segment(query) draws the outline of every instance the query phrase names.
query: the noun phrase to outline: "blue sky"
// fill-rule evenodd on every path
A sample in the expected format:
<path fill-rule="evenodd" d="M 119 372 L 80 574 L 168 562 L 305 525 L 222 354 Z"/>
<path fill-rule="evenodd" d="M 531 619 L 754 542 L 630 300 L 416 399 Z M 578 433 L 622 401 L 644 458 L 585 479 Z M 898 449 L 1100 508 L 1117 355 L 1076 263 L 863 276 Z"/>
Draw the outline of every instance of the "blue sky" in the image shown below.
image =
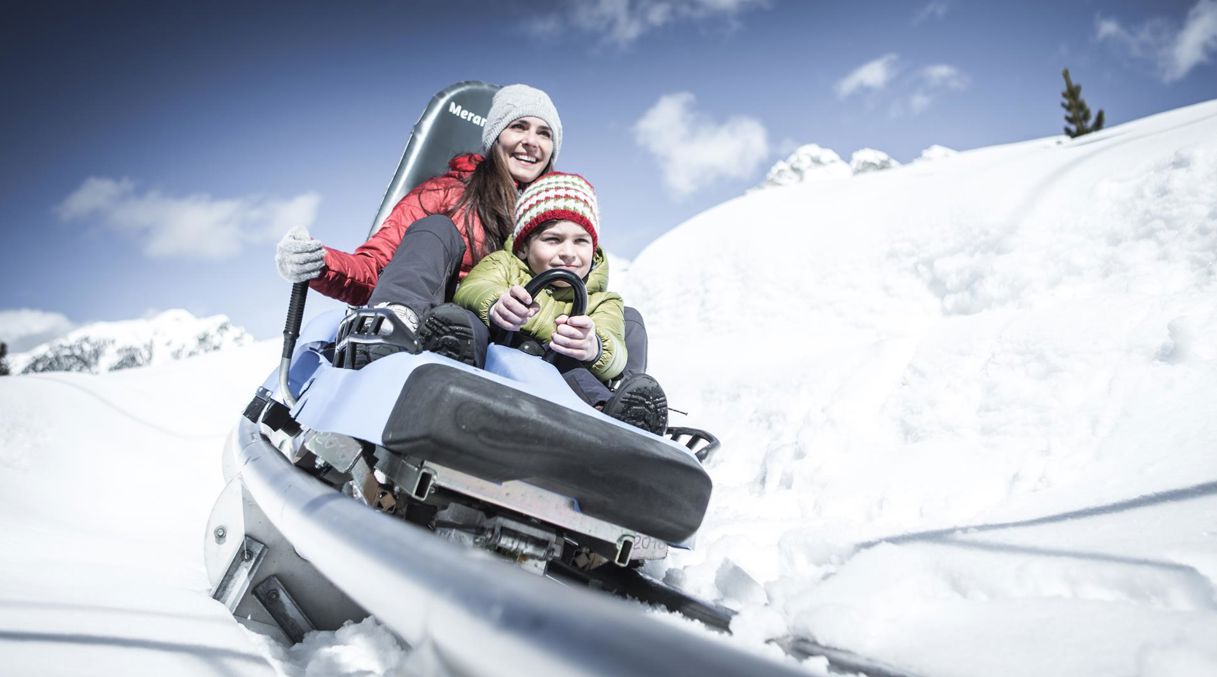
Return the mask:
<path fill-rule="evenodd" d="M 586 174 L 599 189 L 607 249 L 630 259 L 662 232 L 762 181 L 768 168 L 797 145 L 814 142 L 848 156 L 862 147 L 878 148 L 907 163 L 932 143 L 961 150 L 1061 133 L 1060 70 L 1067 65 L 1093 109 L 1104 108 L 1109 125 L 1217 97 L 1217 0 L 1044 2 L 735 0 L 598 1 L 112 2 L 48 2 L 9 2 L 0 31 L 0 140 L 0 221 L 5 265 L 0 273 L 0 339 L 25 348 L 34 334 L 100 320 L 128 319 L 179 306 L 198 314 L 224 313 L 262 339 L 280 332 L 288 288 L 273 271 L 273 244 L 288 225 L 305 224 L 322 242 L 348 250 L 363 241 L 413 122 L 433 93 L 456 81 L 525 82 L 548 90 L 562 115 L 565 136 L 560 168 Z M 312 295 L 310 311 L 333 306 Z"/>

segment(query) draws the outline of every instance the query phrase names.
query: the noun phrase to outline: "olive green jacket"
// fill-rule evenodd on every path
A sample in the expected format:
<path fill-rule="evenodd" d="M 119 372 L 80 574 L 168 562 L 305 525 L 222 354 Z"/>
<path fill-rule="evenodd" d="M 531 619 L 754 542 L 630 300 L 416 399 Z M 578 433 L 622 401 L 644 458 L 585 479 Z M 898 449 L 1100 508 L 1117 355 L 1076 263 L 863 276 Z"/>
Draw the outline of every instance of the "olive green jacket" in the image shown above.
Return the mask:
<path fill-rule="evenodd" d="M 600 380 L 607 381 L 619 376 L 624 370 L 627 358 L 624 336 L 624 305 L 621 295 L 607 290 L 608 276 L 608 262 L 601 249 L 597 246 L 592 269 L 585 280 L 588 294 L 587 314 L 593 321 L 601 349 L 599 357 L 586 366 Z M 525 286 L 534 276 L 524 261 L 512 253 L 513 240 L 509 238 L 503 248 L 484 257 L 461 282 L 454 297 L 456 303 L 474 312 L 490 327 L 489 309 L 514 284 Z M 551 287 L 540 292 L 534 300 L 540 307 L 539 312 L 522 326 L 521 331 L 544 343 L 548 343 L 556 326 L 555 319 L 562 315 L 569 315 L 572 309 L 574 294 L 569 288 Z"/>

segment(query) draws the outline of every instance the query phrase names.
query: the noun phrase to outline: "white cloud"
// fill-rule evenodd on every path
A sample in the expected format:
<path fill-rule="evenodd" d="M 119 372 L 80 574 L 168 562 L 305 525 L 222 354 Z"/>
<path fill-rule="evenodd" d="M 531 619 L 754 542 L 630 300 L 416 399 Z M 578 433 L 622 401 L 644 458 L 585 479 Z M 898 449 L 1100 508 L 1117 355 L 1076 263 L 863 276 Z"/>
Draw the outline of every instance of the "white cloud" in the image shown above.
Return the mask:
<path fill-rule="evenodd" d="M 66 220 L 76 220 L 98 211 L 109 209 L 113 205 L 123 200 L 133 192 L 134 184 L 129 179 L 115 180 L 90 177 L 73 193 L 61 203 L 57 209 L 60 216 Z"/>
<path fill-rule="evenodd" d="M 912 21 L 913 25 L 918 25 L 931 17 L 940 19 L 944 17 L 949 10 L 949 3 L 941 0 L 934 0 L 920 8 L 914 15 Z"/>
<path fill-rule="evenodd" d="M 237 255 L 246 244 L 273 241 L 295 225 L 312 226 L 321 197 L 313 193 L 305 193 L 289 199 L 274 199 L 256 196 L 230 199 L 218 199 L 202 194 L 174 197 L 152 190 L 139 193 L 131 180 L 90 177 L 58 206 L 56 211 L 62 219 L 76 221 L 95 219 L 102 225 L 141 241 L 144 254 L 153 258 L 223 259 Z"/>
<path fill-rule="evenodd" d="M 649 32 L 670 24 L 714 20 L 726 21 L 729 28 L 736 27 L 738 15 L 755 8 L 767 6 L 769 0 L 569 0 L 561 12 L 531 19 L 527 25 L 534 34 L 551 37 L 559 34 L 567 26 L 580 31 L 597 35 L 606 43 L 627 46 Z"/>
<path fill-rule="evenodd" d="M 844 99 L 860 89 L 883 90 L 896 74 L 896 64 L 899 56 L 893 53 L 875 59 L 860 66 L 836 83 L 835 88 L 838 97 Z"/>
<path fill-rule="evenodd" d="M 835 88 L 838 98 L 844 99 L 861 90 L 870 90 L 871 95 L 864 102 L 868 109 L 885 106 L 889 117 L 895 119 L 910 113 L 916 115 L 928 110 L 937 97 L 945 92 L 966 90 L 970 85 L 970 78 L 956 66 L 940 63 L 921 67 L 899 76 L 897 65 L 900 56 L 892 53 L 864 64 L 836 83 Z"/>
<path fill-rule="evenodd" d="M 1096 39 L 1101 41 L 1105 39 L 1111 39 L 1121 41 L 1130 41 L 1132 36 L 1122 25 L 1118 20 L 1099 16 L 1096 19 Z"/>
<path fill-rule="evenodd" d="M 909 107 L 913 114 L 918 114 L 929 108 L 933 100 L 931 96 L 920 91 L 913 94 L 909 97 Z"/>
<path fill-rule="evenodd" d="M 65 316 L 59 313 L 30 309 L 14 309 L 10 310 L 0 310 L 0 342 L 6 343 L 10 355 L 28 350 L 67 333 L 74 328 L 73 323 Z"/>
<path fill-rule="evenodd" d="M 1170 47 L 1166 62 L 1165 75 L 1167 82 L 1183 78 L 1193 68 L 1208 61 L 1213 52 L 1217 51 L 1217 0 L 1200 0 L 1189 12 L 1183 27 Z"/>
<path fill-rule="evenodd" d="M 1162 18 L 1152 19 L 1131 30 L 1123 25 L 1118 19 L 1099 16 L 1096 20 L 1095 36 L 1098 41 L 1112 44 L 1122 49 L 1132 57 L 1158 61 L 1166 48 L 1172 40 L 1173 29 L 1169 21 Z"/>
<path fill-rule="evenodd" d="M 926 86 L 933 88 L 942 88 L 959 90 L 966 89 L 970 83 L 969 78 L 956 67 L 948 64 L 936 64 L 920 69 L 919 75 Z"/>
<path fill-rule="evenodd" d="M 971 79 L 957 67 L 947 64 L 934 64 L 919 69 L 911 80 L 912 93 L 907 95 L 907 101 L 894 104 L 890 110 L 891 117 L 900 117 L 906 109 L 913 115 L 917 115 L 929 109 L 940 93 L 949 90 L 961 91 L 968 88 Z"/>
<path fill-rule="evenodd" d="M 663 96 L 633 125 L 636 142 L 651 153 L 661 166 L 666 184 L 677 197 L 685 196 L 720 178 L 746 179 L 752 175 L 768 155 L 769 147 L 766 128 L 757 119 L 741 116 L 733 117 L 721 123 L 716 123 L 705 115 L 694 110 L 695 97 L 692 93 L 682 92 Z"/>
<path fill-rule="evenodd" d="M 1100 16 L 1096 18 L 1095 39 L 1115 46 L 1135 58 L 1153 62 L 1162 81 L 1168 83 L 1182 79 L 1194 68 L 1208 62 L 1217 50 L 1217 0 L 1199 0 L 1189 11 L 1181 26 L 1175 21 L 1161 17 L 1152 19 L 1132 28 L 1127 27 L 1117 19 Z"/>

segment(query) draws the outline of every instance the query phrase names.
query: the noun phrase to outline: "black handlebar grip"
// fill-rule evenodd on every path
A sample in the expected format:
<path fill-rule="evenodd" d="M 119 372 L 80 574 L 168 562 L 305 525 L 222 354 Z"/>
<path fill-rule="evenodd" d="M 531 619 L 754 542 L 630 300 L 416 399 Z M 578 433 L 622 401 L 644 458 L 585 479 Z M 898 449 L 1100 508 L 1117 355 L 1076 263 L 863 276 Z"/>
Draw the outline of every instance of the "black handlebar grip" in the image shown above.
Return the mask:
<path fill-rule="evenodd" d="M 576 316 L 585 314 L 588 301 L 588 297 L 585 285 L 578 275 L 568 269 L 556 268 L 545 271 L 534 277 L 524 288 L 534 298 L 538 292 L 558 281 L 565 281 L 574 291 L 575 297 L 570 315 Z"/>
<path fill-rule="evenodd" d="M 565 281 L 572 289 L 575 296 L 572 306 L 571 316 L 585 315 L 588 301 L 586 287 L 582 279 L 575 273 L 567 269 L 556 268 L 548 270 L 536 276 L 525 285 L 525 291 L 534 299 L 540 291 L 558 281 Z M 501 331 L 497 332 L 496 342 L 502 345 L 509 346 L 513 339 L 515 332 Z M 559 358 L 559 354 L 550 349 L 546 351 L 543 359 L 552 364 Z"/>
<path fill-rule="evenodd" d="M 558 281 L 565 281 L 573 291 L 575 296 L 570 316 L 576 316 L 585 314 L 588 301 L 586 286 L 578 275 L 568 269 L 556 268 L 545 271 L 534 277 L 524 288 L 533 298 L 543 289 Z M 549 348 L 542 359 L 551 364 L 555 364 L 561 355 Z"/>
<path fill-rule="evenodd" d="M 292 356 L 302 323 L 303 314 L 309 285 L 306 281 L 294 283 L 292 287 L 291 296 L 283 334 L 284 338 L 282 357 L 289 360 Z"/>

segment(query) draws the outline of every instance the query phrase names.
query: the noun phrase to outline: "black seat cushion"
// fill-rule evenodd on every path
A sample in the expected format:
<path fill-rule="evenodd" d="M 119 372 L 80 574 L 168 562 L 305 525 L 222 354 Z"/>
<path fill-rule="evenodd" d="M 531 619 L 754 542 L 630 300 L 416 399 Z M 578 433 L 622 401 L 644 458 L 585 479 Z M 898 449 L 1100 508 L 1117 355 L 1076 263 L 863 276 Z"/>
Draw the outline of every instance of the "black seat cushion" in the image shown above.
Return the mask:
<path fill-rule="evenodd" d="M 577 499 L 581 510 L 586 514 L 672 542 L 682 541 L 699 529 L 713 486 L 697 459 L 654 436 L 624 428 L 450 366 L 427 363 L 414 371 L 403 387 L 383 434 L 383 445 L 393 452 L 430 461 L 495 482 L 521 480 Z"/>

